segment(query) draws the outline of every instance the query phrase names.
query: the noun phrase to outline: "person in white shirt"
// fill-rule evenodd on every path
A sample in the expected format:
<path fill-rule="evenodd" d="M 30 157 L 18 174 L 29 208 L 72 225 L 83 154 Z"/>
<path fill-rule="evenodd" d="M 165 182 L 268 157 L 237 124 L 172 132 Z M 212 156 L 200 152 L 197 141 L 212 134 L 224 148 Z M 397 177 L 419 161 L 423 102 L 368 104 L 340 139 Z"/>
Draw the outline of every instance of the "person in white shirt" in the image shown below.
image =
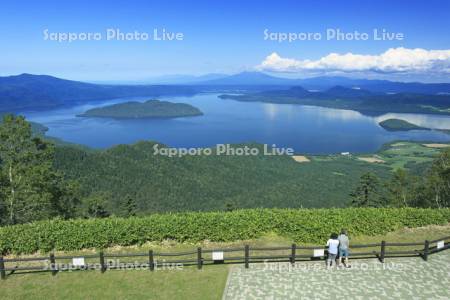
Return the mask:
<path fill-rule="evenodd" d="M 331 234 L 330 238 L 327 242 L 328 251 L 327 266 L 327 267 L 331 267 L 336 264 L 336 259 L 338 252 L 339 243 L 338 236 L 336 233 L 332 233 L 334 234 Z"/>

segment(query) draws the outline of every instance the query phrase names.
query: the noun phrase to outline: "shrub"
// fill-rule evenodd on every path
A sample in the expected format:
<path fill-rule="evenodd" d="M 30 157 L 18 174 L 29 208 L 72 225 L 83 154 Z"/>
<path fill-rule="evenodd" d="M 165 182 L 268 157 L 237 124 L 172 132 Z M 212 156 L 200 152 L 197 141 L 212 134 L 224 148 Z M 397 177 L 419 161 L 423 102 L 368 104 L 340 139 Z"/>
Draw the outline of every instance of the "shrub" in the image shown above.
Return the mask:
<path fill-rule="evenodd" d="M 344 209 L 252 209 L 227 212 L 198 212 L 155 214 L 144 217 L 60 220 L 41 221 L 27 224 L 0 227 L 0 250 L 4 253 L 27 254 L 39 251 L 47 252 L 53 250 L 71 251 L 87 248 L 104 248 L 116 245 L 126 246 L 144 243 L 148 241 L 160 241 L 171 239 L 181 242 L 197 242 L 205 240 L 216 241 L 233 241 L 257 238 L 267 233 L 272 232 L 294 239 L 298 243 L 324 243 L 331 232 L 337 232 L 344 227 L 353 235 L 371 235 L 382 234 L 405 227 L 417 227 L 434 224 L 447 224 L 450 220 L 450 209 L 383 208 L 346 208 Z"/>

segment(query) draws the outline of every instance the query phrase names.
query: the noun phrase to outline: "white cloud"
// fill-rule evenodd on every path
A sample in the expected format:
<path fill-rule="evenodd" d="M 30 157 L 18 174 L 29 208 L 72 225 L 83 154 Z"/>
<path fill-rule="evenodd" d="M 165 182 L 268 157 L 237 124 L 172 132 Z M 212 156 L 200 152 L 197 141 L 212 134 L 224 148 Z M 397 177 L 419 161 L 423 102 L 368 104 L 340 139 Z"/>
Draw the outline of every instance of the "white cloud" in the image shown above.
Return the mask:
<path fill-rule="evenodd" d="M 356 72 L 406 73 L 450 73 L 450 50 L 427 50 L 418 48 L 414 49 L 400 48 L 391 48 L 384 52 L 378 55 L 365 55 L 349 53 L 343 54 L 331 53 L 317 60 L 299 60 L 281 57 L 275 52 L 266 57 L 264 61 L 256 68 L 260 70 L 272 72 L 304 72 L 327 71 Z"/>

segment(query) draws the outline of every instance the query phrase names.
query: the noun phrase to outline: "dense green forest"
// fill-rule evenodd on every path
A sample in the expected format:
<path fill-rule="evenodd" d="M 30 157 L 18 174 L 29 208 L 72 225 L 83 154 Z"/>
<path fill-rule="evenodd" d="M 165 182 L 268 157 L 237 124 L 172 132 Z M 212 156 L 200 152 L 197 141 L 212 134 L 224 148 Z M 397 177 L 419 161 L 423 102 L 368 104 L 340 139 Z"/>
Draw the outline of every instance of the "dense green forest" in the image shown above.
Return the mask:
<path fill-rule="evenodd" d="M 187 156 L 170 158 L 153 154 L 154 142 L 141 142 L 134 145 L 120 145 L 104 151 L 89 151 L 67 147 L 57 148 L 55 163 L 57 168 L 65 174 L 68 179 L 77 179 L 81 184 L 83 195 L 100 194 L 107 199 L 107 210 L 119 214 L 124 200 L 128 197 L 133 198 L 140 213 L 193 210 L 218 210 L 240 208 L 271 207 L 291 208 L 310 207 L 343 207 L 351 205 L 354 192 L 367 174 L 371 174 L 374 190 L 370 195 L 377 198 L 376 204 L 365 203 L 361 206 L 384 206 L 389 205 L 404 206 L 397 199 L 396 189 L 404 188 L 408 193 L 406 206 L 440 206 L 427 200 L 433 193 L 429 184 L 425 184 L 419 176 L 432 172 L 430 166 L 434 165 L 433 178 L 440 178 L 441 166 L 437 165 L 440 160 L 415 163 L 410 161 L 405 163 L 410 173 L 401 168 L 393 172 L 393 168 L 384 165 L 364 162 L 350 157 L 340 156 L 311 157 L 311 161 L 306 163 L 298 163 L 288 156 L 269 157 L 261 155 L 257 156 Z M 446 162 L 450 158 L 442 156 Z"/>
<path fill-rule="evenodd" d="M 128 196 L 134 198 L 140 212 L 195 210 L 220 210 L 230 208 L 278 207 L 343 207 L 349 204 L 349 193 L 363 173 L 371 171 L 383 178 L 387 178 L 390 172 L 388 168 L 342 157 L 326 160 L 315 160 L 305 164 L 299 164 L 289 156 L 270 157 L 261 155 L 255 156 L 199 156 L 167 157 L 153 154 L 154 142 L 142 142 L 132 145 L 120 145 L 104 151 L 89 151 L 67 147 L 57 148 L 55 162 L 56 168 L 66 174 L 68 179 L 76 179 L 80 182 L 84 196 L 101 192 L 108 200 L 108 209 L 114 212 L 118 212 L 123 198 Z"/>
<path fill-rule="evenodd" d="M 202 115 L 202 112 L 197 108 L 191 105 L 183 103 L 173 103 L 165 101 L 153 100 L 149 100 L 143 103 L 139 102 L 129 102 L 116 104 L 103 107 L 95 108 L 89 110 L 78 116 L 85 117 L 102 117 L 117 118 L 121 119 L 126 118 L 168 118 L 192 116 L 197 116 Z"/>
<path fill-rule="evenodd" d="M 130 145 L 121 145 L 105 150 L 98 150 L 62 144 L 55 147 L 52 142 L 33 132 L 30 125 L 24 118 L 7 115 L 0 127 L 0 212 L 2 224 L 13 224 L 52 218 L 124 216 L 142 215 L 155 212 L 234 210 L 240 208 L 306 208 L 360 206 L 379 207 L 389 206 L 400 207 L 450 207 L 450 149 L 442 151 L 415 143 L 400 142 L 382 149 L 376 159 L 385 163 L 367 162 L 374 158 L 337 155 L 319 156 L 308 156 L 309 161 L 300 163 L 288 156 L 265 156 L 261 154 L 256 156 L 229 156 L 213 155 L 170 157 L 153 154 L 155 142 L 145 141 Z M 258 148 L 262 145 L 250 145 Z"/>

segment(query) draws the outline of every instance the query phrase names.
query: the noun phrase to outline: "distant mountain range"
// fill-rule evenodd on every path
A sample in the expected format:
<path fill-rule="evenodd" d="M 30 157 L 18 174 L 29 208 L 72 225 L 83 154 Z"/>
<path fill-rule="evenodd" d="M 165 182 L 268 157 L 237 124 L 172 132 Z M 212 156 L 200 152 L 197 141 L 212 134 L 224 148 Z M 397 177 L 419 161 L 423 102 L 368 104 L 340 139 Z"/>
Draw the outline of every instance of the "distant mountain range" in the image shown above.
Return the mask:
<path fill-rule="evenodd" d="M 263 85 L 275 85 L 273 86 L 282 85 L 298 85 L 297 80 L 277 77 L 271 76 L 264 73 L 258 72 L 243 72 L 237 74 L 211 80 L 197 82 L 196 84 L 201 85 Z"/>
<path fill-rule="evenodd" d="M 390 93 L 400 93 L 404 92 L 413 93 L 433 94 L 444 93 L 450 93 L 450 83 L 429 83 L 407 82 L 398 82 L 383 80 L 356 79 L 344 77 L 327 77 L 323 76 L 304 79 L 293 79 L 276 77 L 260 72 L 245 72 L 221 78 L 195 83 L 198 85 L 260 85 L 287 86 L 301 86 L 310 90 L 323 90 L 328 89 L 334 86 L 340 86 L 352 88 L 359 88 L 368 90 L 373 92 Z"/>
<path fill-rule="evenodd" d="M 333 93 L 342 97 L 355 97 L 356 93 L 360 97 L 368 93 L 410 93 L 434 95 L 439 94 L 450 94 L 450 83 L 440 83 L 432 84 L 395 82 L 383 80 L 354 79 L 342 77 L 319 77 L 304 79 L 294 79 L 275 77 L 261 72 L 245 72 L 229 76 L 221 74 L 209 74 L 202 76 L 179 76 L 160 78 L 166 84 L 128 85 L 96 84 L 62 79 L 46 75 L 23 74 L 16 76 L 0 77 L 0 111 L 17 111 L 27 109 L 45 109 L 65 105 L 71 105 L 88 101 L 127 97 L 143 96 L 148 97 L 173 96 L 187 96 L 202 92 L 219 92 L 223 93 L 242 92 L 265 92 L 269 94 L 281 94 L 285 91 L 300 93 L 305 93 L 311 90 L 324 91 L 334 87 L 339 86 Z M 342 88 L 352 89 L 350 93 Z M 393 96 L 393 101 L 398 98 Z M 298 86 L 302 87 L 302 91 Z"/>
<path fill-rule="evenodd" d="M 195 84 L 204 82 L 209 81 L 221 79 L 228 77 L 229 75 L 225 74 L 215 73 L 211 73 L 203 75 L 198 76 L 190 75 L 168 75 L 156 77 L 150 79 L 145 81 L 151 84 Z"/>
<path fill-rule="evenodd" d="M 197 92 L 192 86 L 156 85 L 104 85 L 87 83 L 62 79 L 45 75 L 22 74 L 17 76 L 0 77 L 0 111 L 13 111 L 27 109 L 43 109 L 82 102 L 112 98 L 145 96 L 154 97 L 169 95 L 192 95 Z"/>

